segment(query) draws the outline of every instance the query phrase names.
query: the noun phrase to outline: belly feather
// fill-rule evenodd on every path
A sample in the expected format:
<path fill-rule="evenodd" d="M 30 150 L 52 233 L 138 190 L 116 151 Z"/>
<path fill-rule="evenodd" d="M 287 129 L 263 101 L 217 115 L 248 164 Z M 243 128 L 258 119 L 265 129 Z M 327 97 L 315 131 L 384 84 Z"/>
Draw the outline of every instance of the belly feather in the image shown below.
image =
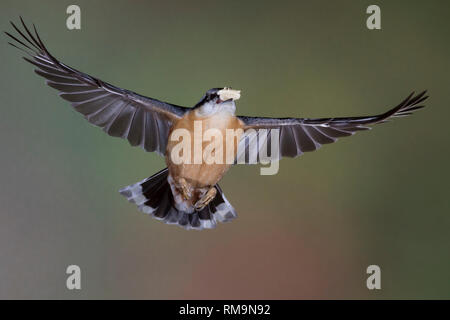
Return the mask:
<path fill-rule="evenodd" d="M 235 158 L 240 137 L 242 131 L 229 131 L 227 136 L 227 129 L 237 130 L 242 128 L 242 123 L 238 118 L 231 114 L 227 113 L 220 113 L 204 118 L 197 117 L 194 112 L 191 112 L 175 124 L 172 129 L 170 135 L 177 129 L 186 129 L 190 134 L 191 139 L 190 148 L 190 159 L 189 163 L 174 164 L 171 158 L 171 152 L 180 141 L 173 141 L 169 138 L 166 156 L 166 160 L 172 177 L 176 180 L 180 177 L 185 178 L 192 186 L 197 187 L 213 186 L 220 180 L 232 164 L 230 160 Z M 204 140 L 204 134 L 209 129 L 214 129 L 214 132 L 221 133 L 221 142 L 220 144 L 222 151 L 216 154 L 217 150 L 211 145 L 217 137 L 215 136 L 209 141 Z M 195 121 L 197 121 L 197 130 L 201 122 L 201 131 L 202 135 L 194 137 L 194 131 Z M 213 155 L 214 161 L 220 163 L 206 163 L 205 155 Z M 194 148 L 195 140 L 201 144 L 201 148 Z M 201 159 L 200 163 L 194 161 Z M 216 143 L 212 145 L 218 146 Z"/>

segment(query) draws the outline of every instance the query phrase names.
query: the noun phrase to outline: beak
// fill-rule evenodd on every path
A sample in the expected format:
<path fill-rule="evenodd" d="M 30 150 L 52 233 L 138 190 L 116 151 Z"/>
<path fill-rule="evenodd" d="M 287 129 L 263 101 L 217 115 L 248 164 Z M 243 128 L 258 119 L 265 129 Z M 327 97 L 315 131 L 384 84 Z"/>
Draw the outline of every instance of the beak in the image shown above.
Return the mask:
<path fill-rule="evenodd" d="M 217 92 L 221 101 L 234 100 L 238 100 L 240 97 L 240 90 L 234 90 L 230 88 L 225 88 Z"/>

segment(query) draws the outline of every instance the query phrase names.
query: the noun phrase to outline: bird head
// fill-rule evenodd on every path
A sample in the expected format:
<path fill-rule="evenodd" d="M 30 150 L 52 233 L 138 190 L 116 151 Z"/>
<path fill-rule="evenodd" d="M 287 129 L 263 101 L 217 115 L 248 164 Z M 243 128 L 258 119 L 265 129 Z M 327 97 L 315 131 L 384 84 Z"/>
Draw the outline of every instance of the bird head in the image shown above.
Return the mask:
<path fill-rule="evenodd" d="M 217 104 L 218 104 L 232 100 L 233 101 L 238 100 L 240 97 L 240 90 L 234 90 L 230 87 L 226 87 L 222 88 L 214 88 L 207 91 L 205 95 L 206 100 L 205 102 L 213 101 Z"/>
<path fill-rule="evenodd" d="M 207 91 L 199 103 L 195 106 L 198 110 L 199 114 L 208 115 L 220 111 L 228 111 L 234 114 L 235 110 L 235 101 L 240 98 L 240 90 L 234 90 L 229 87 L 225 87 L 223 88 L 213 88 Z"/>

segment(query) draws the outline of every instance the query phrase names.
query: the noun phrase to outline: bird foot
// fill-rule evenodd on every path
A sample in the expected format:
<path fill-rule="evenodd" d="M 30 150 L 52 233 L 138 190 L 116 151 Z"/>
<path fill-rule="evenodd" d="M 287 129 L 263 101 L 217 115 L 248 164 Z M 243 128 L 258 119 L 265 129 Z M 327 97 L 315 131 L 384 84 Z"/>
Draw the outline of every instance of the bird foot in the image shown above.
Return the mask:
<path fill-rule="evenodd" d="M 199 211 L 203 209 L 205 207 L 215 198 L 217 191 L 215 187 L 211 187 L 195 204 L 194 206 L 197 211 Z"/>
<path fill-rule="evenodd" d="M 184 178 L 180 178 L 178 181 L 181 192 L 184 199 L 187 200 L 191 198 L 192 194 L 190 190 L 189 186 L 187 182 Z"/>

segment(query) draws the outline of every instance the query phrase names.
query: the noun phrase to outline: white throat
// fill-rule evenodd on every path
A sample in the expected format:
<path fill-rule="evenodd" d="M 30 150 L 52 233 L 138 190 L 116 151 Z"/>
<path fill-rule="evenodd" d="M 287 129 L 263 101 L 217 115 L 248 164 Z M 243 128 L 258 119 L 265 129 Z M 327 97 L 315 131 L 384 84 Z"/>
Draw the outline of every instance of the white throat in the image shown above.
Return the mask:
<path fill-rule="evenodd" d="M 214 101 L 210 101 L 204 104 L 195 111 L 198 116 L 202 116 L 202 117 L 214 115 L 214 114 L 223 112 L 225 113 L 229 113 L 233 115 L 235 115 L 236 107 L 235 103 L 232 99 L 231 101 L 223 102 L 218 104 Z"/>

